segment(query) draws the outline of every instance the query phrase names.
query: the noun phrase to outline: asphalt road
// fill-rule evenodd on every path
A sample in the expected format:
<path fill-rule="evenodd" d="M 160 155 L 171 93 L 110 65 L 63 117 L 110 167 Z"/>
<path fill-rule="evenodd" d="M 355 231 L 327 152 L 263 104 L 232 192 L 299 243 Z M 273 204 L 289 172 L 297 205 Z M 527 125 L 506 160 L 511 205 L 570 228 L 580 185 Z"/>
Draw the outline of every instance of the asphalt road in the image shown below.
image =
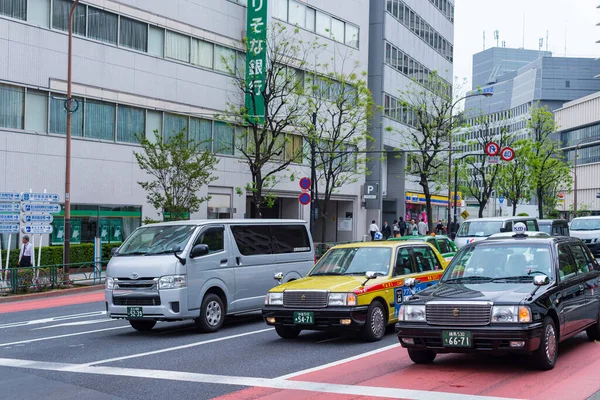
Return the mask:
<path fill-rule="evenodd" d="M 600 390 L 600 381 L 597 372 L 600 367 L 600 344 L 588 342 L 584 334 L 561 344 L 559 361 L 553 371 L 543 372 L 530 370 L 524 357 L 489 358 L 484 356 L 442 355 L 431 366 L 417 366 L 411 363 L 404 349 L 399 348 L 391 329 L 382 342 L 364 343 L 354 336 L 317 332 L 304 332 L 295 340 L 281 340 L 272 329 L 265 325 L 258 314 L 229 319 L 223 329 L 215 334 L 198 334 L 191 323 L 160 323 L 149 333 L 134 332 L 127 322 L 107 319 L 98 294 L 71 296 L 67 302 L 43 299 L 32 302 L 0 305 L 0 398 L 57 400 L 70 399 L 170 399 L 287 399 L 342 399 L 387 398 L 461 400 L 486 400 L 514 398 L 584 400 Z M 60 304 L 77 303 L 79 299 L 90 303 L 69 305 Z"/>

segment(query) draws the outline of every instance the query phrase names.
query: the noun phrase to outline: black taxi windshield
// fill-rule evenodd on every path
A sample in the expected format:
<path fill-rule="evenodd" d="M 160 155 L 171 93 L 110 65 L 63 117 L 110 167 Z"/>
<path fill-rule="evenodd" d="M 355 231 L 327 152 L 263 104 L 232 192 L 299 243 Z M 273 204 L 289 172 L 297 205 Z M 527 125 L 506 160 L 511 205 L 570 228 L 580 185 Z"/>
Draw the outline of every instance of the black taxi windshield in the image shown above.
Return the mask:
<path fill-rule="evenodd" d="M 488 237 L 492 235 L 501 231 L 502 225 L 502 221 L 465 221 L 461 226 L 456 236 L 459 237 Z"/>
<path fill-rule="evenodd" d="M 177 225 L 157 226 L 149 225 L 136 229 L 126 240 L 119 249 L 117 256 L 138 255 L 167 254 L 172 252 L 173 246 L 178 246 L 183 249 L 192 236 L 196 228 L 196 225 Z"/>
<path fill-rule="evenodd" d="M 373 247 L 356 247 L 352 248 L 343 248 L 333 249 L 326 253 L 324 257 L 318 262 L 308 276 L 331 275 L 365 275 L 366 271 L 371 271 L 383 276 L 387 276 L 389 271 L 391 259 L 391 248 Z"/>
<path fill-rule="evenodd" d="M 496 282 L 518 281 L 523 282 L 532 282 L 535 275 L 544 274 L 553 280 L 554 272 L 549 244 L 527 244 L 503 243 L 486 246 L 476 246 L 463 249 L 451 262 L 440 281 L 449 283 L 458 282 L 483 282 L 487 281 Z"/>

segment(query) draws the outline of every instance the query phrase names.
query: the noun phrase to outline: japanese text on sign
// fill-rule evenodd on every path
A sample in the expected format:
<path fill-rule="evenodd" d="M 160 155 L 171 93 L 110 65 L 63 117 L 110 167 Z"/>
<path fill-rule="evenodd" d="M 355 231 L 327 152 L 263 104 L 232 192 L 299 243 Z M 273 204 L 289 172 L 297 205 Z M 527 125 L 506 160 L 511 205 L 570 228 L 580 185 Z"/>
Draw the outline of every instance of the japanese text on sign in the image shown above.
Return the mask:
<path fill-rule="evenodd" d="M 267 62 L 267 39 L 268 5 L 267 0 L 249 0 L 247 12 L 247 42 L 246 65 L 246 83 L 245 106 L 247 110 L 250 121 L 259 124 L 264 122 L 265 106 L 263 97 L 265 82 Z"/>

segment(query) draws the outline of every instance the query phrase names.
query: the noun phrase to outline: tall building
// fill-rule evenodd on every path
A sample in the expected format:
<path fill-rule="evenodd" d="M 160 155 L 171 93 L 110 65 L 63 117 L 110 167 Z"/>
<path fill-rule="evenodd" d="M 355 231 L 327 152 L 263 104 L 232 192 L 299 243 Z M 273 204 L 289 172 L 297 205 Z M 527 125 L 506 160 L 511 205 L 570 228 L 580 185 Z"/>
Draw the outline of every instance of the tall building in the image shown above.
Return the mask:
<path fill-rule="evenodd" d="M 148 179 L 138 166 L 133 153 L 141 151 L 134 134 L 152 136 L 155 131 L 165 137 L 185 127 L 190 137 L 210 141 L 211 150 L 219 157 L 215 180 L 198 194 L 212 196 L 192 218 L 251 218 L 251 200 L 247 193 L 237 194 L 236 188 L 244 188 L 252 179 L 236 148 L 234 128 L 218 120 L 216 116 L 226 110 L 228 101 L 238 97 L 226 60 L 237 60 L 237 68 L 245 65 L 243 38 L 246 34 L 246 0 L 220 0 L 202 1 L 82 0 L 75 11 L 73 53 L 73 91 L 78 108 L 73 114 L 71 201 L 74 224 L 81 227 L 81 240 L 90 242 L 97 233 L 101 220 L 109 220 L 109 226 L 121 226 L 125 236 L 145 218 L 157 219 L 157 212 L 148 202 L 138 182 Z M 67 66 L 67 29 L 71 0 L 14 0 L 0 2 L 0 116 L 0 191 L 46 191 L 60 194 L 64 200 Z M 348 0 L 342 8 L 337 2 L 325 0 L 260 0 L 260 4 L 271 7 L 271 19 L 299 29 L 299 35 L 307 41 L 315 38 L 347 56 L 347 65 L 357 63 L 366 72 L 368 67 L 369 0 Z M 365 209 L 361 207 L 360 191 L 364 180 L 347 185 L 334 195 L 332 212 L 327 221 L 330 241 L 359 240 L 366 229 Z M 273 190 L 277 198 L 273 207 L 265 211 L 265 217 L 299 218 L 309 220 L 308 206 L 299 205 L 298 197 L 301 192 L 297 180 L 282 179 Z M 305 159 L 295 159 L 286 175 L 310 176 L 310 167 Z M 287 138 L 294 148 L 302 148 L 306 132 L 291 129 Z M 52 242 L 60 242 L 60 238 L 52 236 Z"/>
<path fill-rule="evenodd" d="M 444 0 L 375 0 L 370 2 L 369 58 L 369 86 L 377 104 L 383 110 L 374 116 L 371 126 L 371 134 L 374 140 L 374 150 L 383 152 L 403 148 L 402 135 L 412 128 L 399 103 L 400 91 L 409 89 L 415 82 L 429 89 L 429 75 L 434 71 L 451 86 L 453 79 L 454 1 Z M 385 158 L 377 154 L 371 156 L 366 184 L 371 188 L 378 188 L 378 197 L 374 199 L 366 198 L 368 220 L 374 219 L 379 223 L 386 220 L 390 223 L 400 216 L 419 217 L 425 209 L 425 198 L 415 178 L 405 174 L 406 153 L 389 153 Z M 444 218 L 447 212 L 447 195 L 439 192 L 433 199 L 434 208 L 433 219 Z"/>

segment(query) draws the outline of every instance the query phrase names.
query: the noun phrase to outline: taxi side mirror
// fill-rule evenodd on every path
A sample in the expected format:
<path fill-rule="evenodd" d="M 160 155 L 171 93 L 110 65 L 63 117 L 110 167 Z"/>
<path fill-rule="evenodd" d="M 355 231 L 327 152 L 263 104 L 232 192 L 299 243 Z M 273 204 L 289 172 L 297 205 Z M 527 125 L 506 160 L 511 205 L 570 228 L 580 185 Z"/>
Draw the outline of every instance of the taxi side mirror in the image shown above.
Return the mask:
<path fill-rule="evenodd" d="M 544 274 L 545 275 L 535 275 L 533 279 L 533 284 L 538 287 L 548 285 L 550 282 L 550 280 L 548 276 Z"/>
<path fill-rule="evenodd" d="M 277 284 L 281 284 L 281 280 L 282 281 L 284 276 L 283 272 L 278 272 L 274 274 L 274 279 L 279 283 Z"/>
<path fill-rule="evenodd" d="M 411 288 L 415 287 L 416 285 L 416 279 L 414 278 L 406 278 L 404 282 L 404 286 Z"/>

